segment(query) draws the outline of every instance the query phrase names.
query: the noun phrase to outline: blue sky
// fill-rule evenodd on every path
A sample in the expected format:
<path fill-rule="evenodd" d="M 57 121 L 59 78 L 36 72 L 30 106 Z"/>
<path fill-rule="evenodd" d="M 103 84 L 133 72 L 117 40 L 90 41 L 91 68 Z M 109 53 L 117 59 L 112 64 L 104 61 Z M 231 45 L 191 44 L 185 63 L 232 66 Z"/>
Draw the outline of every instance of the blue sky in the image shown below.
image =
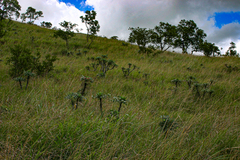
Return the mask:
<path fill-rule="evenodd" d="M 87 10 L 93 10 L 95 9 L 91 6 L 85 5 L 86 0 L 60 0 L 58 1 L 63 2 L 67 4 L 68 3 L 72 4 L 73 5 L 80 10 L 85 12 Z"/>
<path fill-rule="evenodd" d="M 215 21 L 215 26 L 219 28 L 222 28 L 222 26 L 235 22 L 236 23 L 240 23 L 240 12 L 217 12 L 219 13 L 215 13 L 212 17 L 211 15 L 211 18 L 214 17 L 216 22 Z"/>

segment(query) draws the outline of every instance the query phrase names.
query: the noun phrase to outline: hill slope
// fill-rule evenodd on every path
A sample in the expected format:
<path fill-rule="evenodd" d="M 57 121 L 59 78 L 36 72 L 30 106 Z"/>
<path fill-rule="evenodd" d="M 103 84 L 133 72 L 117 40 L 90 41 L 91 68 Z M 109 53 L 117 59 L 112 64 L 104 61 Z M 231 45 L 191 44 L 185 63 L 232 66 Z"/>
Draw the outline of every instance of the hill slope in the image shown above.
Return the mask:
<path fill-rule="evenodd" d="M 54 31 L 33 25 L 24 24 L 15 22 L 14 26 L 7 36 L 1 39 L 0 50 L 0 86 L 0 159 L 223 159 L 239 159 L 240 155 L 240 125 L 240 74 L 239 69 L 228 69 L 225 64 L 240 68 L 240 59 L 228 57 L 222 58 L 210 58 L 166 52 L 155 56 L 139 54 L 137 46 L 130 45 L 124 46 L 122 41 L 112 40 L 105 38 L 97 37 L 88 51 L 85 47 L 86 41 L 84 34 L 78 34 L 70 40 L 70 51 L 75 54 L 67 56 L 61 54 L 66 51 L 65 42 L 61 39 L 52 38 Z M 34 55 L 39 52 L 43 55 L 50 54 L 57 55 L 58 59 L 54 64 L 54 70 L 44 76 L 37 76 L 31 79 L 28 89 L 20 89 L 19 84 L 8 75 L 9 66 L 5 64 L 6 58 L 10 56 L 10 47 L 20 44 L 30 49 Z M 119 67 L 107 72 L 105 77 L 96 76 L 100 71 L 88 71 L 85 67 L 92 63 L 90 58 L 108 54 L 108 59 L 113 60 Z M 72 110 L 71 101 L 65 97 L 71 92 L 78 92 L 83 86 L 82 75 L 93 78 L 94 82 L 87 85 L 85 98 L 79 105 L 78 110 Z M 127 98 L 127 103 L 122 105 L 119 115 L 110 110 L 118 110 L 119 103 L 112 101 L 115 96 L 123 96 Z M 98 99 L 91 98 L 100 92 L 110 95 L 102 100 L 103 108 L 103 116 L 101 116 Z M 123 76 L 122 67 L 128 68 L 128 63 L 136 65 L 140 70 L 135 70 L 127 77 Z M 77 55 L 80 49 L 81 54 L 86 50 L 87 54 Z M 189 87 L 190 79 L 193 83 Z"/>

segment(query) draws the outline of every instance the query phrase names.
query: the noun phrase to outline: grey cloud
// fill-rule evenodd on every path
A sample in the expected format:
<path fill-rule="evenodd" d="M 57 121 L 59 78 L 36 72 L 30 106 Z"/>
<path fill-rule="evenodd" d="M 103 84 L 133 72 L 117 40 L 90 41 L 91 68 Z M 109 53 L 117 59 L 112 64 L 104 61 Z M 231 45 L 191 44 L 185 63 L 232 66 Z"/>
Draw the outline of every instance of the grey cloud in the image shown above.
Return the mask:
<path fill-rule="evenodd" d="M 208 39 L 217 44 L 223 41 L 229 41 L 229 39 L 238 40 L 239 36 L 239 24 L 233 24 L 224 26 L 222 29 L 219 29 L 214 26 L 215 21 L 213 17 L 209 20 L 208 20 L 210 16 L 214 15 L 215 12 L 219 12 L 240 11 L 240 4 L 239 0 L 113 0 L 88 0 L 85 2 L 89 5 L 92 5 L 97 13 L 97 18 L 101 26 L 100 34 L 110 37 L 111 36 L 116 35 L 123 39 L 127 40 L 129 34 L 128 27 L 137 27 L 152 28 L 157 25 L 160 21 L 167 22 L 172 24 L 177 25 L 181 19 L 193 20 L 197 23 L 198 27 L 204 30 L 208 34 Z M 240 49 L 240 46 L 237 47 Z"/>

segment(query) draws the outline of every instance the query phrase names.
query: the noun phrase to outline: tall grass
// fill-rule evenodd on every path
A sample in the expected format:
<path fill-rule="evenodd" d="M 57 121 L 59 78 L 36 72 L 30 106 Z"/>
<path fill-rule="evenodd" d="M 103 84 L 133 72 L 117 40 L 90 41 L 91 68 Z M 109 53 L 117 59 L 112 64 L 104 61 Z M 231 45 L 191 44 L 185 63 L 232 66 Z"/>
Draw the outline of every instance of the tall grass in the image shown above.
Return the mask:
<path fill-rule="evenodd" d="M 60 52 L 66 48 L 64 40 L 52 38 L 54 31 L 27 24 L 14 23 L 16 31 L 11 31 L 8 36 L 2 39 L 0 58 L 4 61 L 0 61 L 0 159 L 239 159 L 240 155 L 240 107 L 240 84 L 239 71 L 228 72 L 224 64 L 239 66 L 239 58 L 224 57 L 220 58 L 199 57 L 168 52 L 163 53 L 154 57 L 138 53 L 138 48 L 132 45 L 122 46 L 122 42 L 99 37 L 95 40 L 87 55 L 62 56 Z M 16 44 L 27 45 L 35 54 L 38 50 L 43 55 L 49 53 L 58 55 L 59 60 L 54 63 L 55 69 L 45 76 L 32 78 L 27 90 L 21 90 L 17 83 L 8 75 L 8 67 L 5 62 L 10 53 L 9 47 L 13 47 Z M 95 57 L 106 53 L 109 59 L 113 59 L 119 67 L 108 72 L 105 78 L 97 77 L 97 72 L 88 71 L 84 68 L 91 63 L 86 57 Z M 77 110 L 73 110 L 70 102 L 66 97 L 68 92 L 76 92 L 83 87 L 80 79 L 82 75 L 94 78 L 94 82 L 88 86 L 84 102 L 82 102 Z M 207 83 L 213 80 L 211 87 L 214 91 L 213 95 L 197 96 L 192 88 L 190 89 L 185 81 L 188 76 L 194 76 L 199 83 Z M 110 110 L 117 110 L 119 105 L 111 100 L 115 96 L 124 96 L 129 100 L 127 105 L 123 105 L 119 119 L 113 120 L 108 117 Z M 86 41 L 84 34 L 78 34 L 68 42 L 72 52 L 76 53 L 79 48 L 83 52 Z M 99 92 L 108 93 L 112 96 L 103 100 L 103 108 L 104 116 L 101 116 L 98 102 L 91 97 Z M 124 77 L 120 67 L 125 67 L 129 62 L 140 67 L 141 74 L 134 70 L 128 78 Z M 170 130 L 164 131 L 161 125 L 162 116 L 168 116 L 178 124 Z M 183 82 L 177 89 L 171 81 L 177 78 Z M 147 80 L 141 75 L 144 73 L 151 74 Z M 35 41 L 31 42 L 30 33 L 35 37 Z"/>

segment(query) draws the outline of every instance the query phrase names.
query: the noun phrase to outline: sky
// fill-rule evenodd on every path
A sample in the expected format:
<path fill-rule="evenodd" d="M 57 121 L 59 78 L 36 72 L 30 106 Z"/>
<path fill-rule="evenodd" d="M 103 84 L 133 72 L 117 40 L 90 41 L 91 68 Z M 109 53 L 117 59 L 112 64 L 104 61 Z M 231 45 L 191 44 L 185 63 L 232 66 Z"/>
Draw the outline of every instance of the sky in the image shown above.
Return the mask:
<path fill-rule="evenodd" d="M 51 22 L 55 26 L 60 27 L 59 23 L 65 20 L 73 23 L 77 23 L 79 29 L 84 29 L 80 32 L 86 33 L 85 25 L 82 23 L 79 17 L 85 15 L 85 10 L 94 10 L 98 13 L 96 18 L 99 22 L 100 26 L 100 31 L 97 35 L 109 37 L 117 36 L 122 40 L 127 40 L 130 32 L 128 29 L 130 27 L 153 28 L 159 24 L 159 22 L 167 22 L 174 25 L 178 25 L 179 21 L 183 19 L 190 20 L 194 20 L 198 27 L 204 30 L 207 35 L 206 40 L 216 44 L 219 48 L 223 48 L 222 53 L 223 55 L 230 45 L 231 40 L 236 43 L 238 53 L 240 53 L 240 0 L 18 0 L 22 8 L 22 12 L 25 12 L 28 7 L 30 6 L 39 10 L 43 11 L 43 17 L 34 23 L 39 24 L 43 21 Z"/>

